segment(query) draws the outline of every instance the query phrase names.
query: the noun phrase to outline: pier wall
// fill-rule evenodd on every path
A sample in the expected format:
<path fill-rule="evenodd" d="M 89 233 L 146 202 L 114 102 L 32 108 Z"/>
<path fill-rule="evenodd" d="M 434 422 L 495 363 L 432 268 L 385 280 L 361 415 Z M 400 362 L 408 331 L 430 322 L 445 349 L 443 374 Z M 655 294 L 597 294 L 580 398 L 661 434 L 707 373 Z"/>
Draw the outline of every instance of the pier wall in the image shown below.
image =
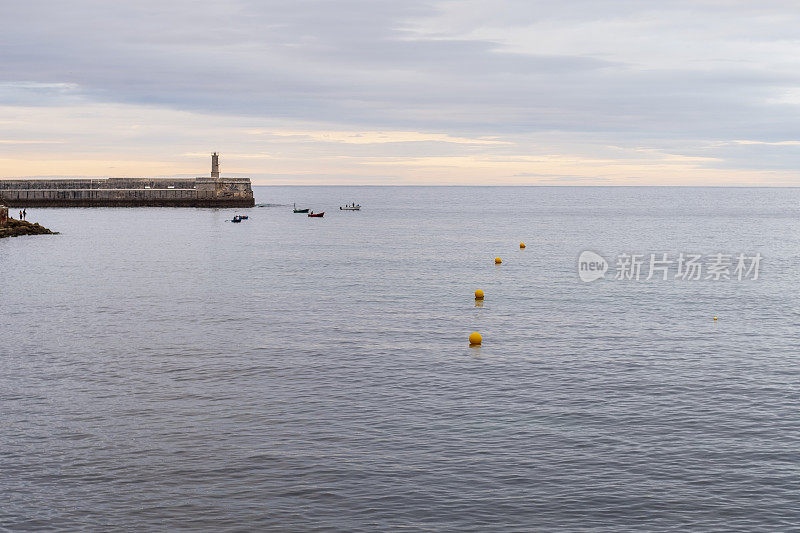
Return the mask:
<path fill-rule="evenodd" d="M 0 203 L 10 207 L 127 207 L 150 206 L 173 207 L 253 207 L 254 201 L 250 178 L 111 178 L 105 179 L 0 180 Z"/>

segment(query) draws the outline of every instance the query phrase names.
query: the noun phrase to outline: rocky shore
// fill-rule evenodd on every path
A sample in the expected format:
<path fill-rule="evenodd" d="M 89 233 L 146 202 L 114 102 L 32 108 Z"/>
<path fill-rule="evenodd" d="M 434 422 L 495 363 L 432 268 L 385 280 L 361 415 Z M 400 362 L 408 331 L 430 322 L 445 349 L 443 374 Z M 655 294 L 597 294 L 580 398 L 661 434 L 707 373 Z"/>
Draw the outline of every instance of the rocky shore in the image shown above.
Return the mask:
<path fill-rule="evenodd" d="M 22 221 L 9 218 L 8 220 L 0 224 L 0 238 L 29 235 L 59 234 L 36 223 L 31 223 L 26 221 Z"/>

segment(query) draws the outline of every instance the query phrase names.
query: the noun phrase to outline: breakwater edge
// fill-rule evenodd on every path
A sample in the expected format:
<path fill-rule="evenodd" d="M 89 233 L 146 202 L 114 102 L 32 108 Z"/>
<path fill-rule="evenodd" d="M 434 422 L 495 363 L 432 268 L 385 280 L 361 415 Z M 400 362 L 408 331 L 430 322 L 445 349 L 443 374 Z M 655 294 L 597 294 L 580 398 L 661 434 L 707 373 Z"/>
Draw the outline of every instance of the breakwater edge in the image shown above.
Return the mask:
<path fill-rule="evenodd" d="M 219 177 L 219 154 L 213 153 L 211 177 L 181 178 L 108 178 L 104 179 L 82 178 L 52 179 L 10 179 L 0 180 L 0 204 L 12 207 L 253 207 L 255 203 L 250 178 Z"/>

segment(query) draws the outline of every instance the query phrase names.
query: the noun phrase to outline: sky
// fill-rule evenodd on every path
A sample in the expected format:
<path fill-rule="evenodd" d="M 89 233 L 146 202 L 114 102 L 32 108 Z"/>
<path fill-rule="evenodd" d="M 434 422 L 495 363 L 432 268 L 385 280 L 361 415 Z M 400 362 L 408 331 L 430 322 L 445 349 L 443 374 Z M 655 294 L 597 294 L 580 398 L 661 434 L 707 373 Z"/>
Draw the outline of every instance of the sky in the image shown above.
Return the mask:
<path fill-rule="evenodd" d="M 220 151 L 223 175 L 251 177 L 256 185 L 729 185 L 800 186 L 800 3 L 786 1 L 512 0 L 223 0 L 138 0 L 134 2 L 28 0 L 4 3 L 0 51 L 0 177 L 79 176 L 196 176 L 210 173 L 210 152 Z"/>

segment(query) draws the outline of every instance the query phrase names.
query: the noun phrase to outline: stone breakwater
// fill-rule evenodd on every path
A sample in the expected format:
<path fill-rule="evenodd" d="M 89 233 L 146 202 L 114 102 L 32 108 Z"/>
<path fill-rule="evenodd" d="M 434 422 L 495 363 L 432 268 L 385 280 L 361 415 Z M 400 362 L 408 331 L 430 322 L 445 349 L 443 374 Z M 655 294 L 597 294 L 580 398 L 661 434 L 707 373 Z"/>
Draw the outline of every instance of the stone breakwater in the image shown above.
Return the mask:
<path fill-rule="evenodd" d="M 59 234 L 36 223 L 33 223 L 12 219 L 8 219 L 0 225 L 0 238 L 22 236 L 27 235 Z"/>
<path fill-rule="evenodd" d="M 255 204 L 250 178 L 207 178 L 201 177 L 188 179 L 152 178 L 65 179 L 0 180 L 0 203 L 10 207 L 140 207 L 144 206 L 165 207 L 251 207 Z"/>

